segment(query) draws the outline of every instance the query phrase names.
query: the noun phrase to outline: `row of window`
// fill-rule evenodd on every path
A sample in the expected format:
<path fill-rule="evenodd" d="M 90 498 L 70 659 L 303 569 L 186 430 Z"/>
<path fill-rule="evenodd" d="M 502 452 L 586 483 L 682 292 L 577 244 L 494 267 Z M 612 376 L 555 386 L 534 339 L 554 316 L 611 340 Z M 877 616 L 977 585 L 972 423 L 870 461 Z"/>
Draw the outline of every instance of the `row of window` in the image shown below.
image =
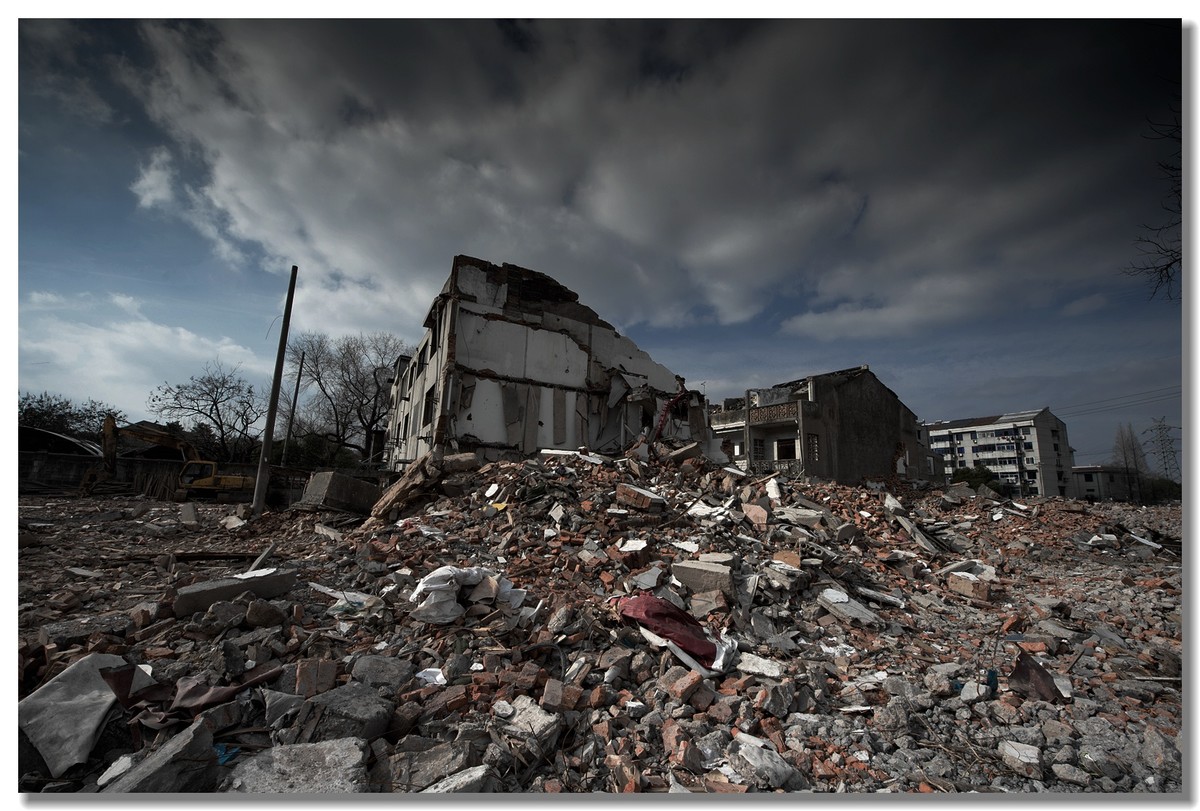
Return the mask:
<path fill-rule="evenodd" d="M 1001 438 L 1006 439 L 1015 439 L 1018 432 L 1014 429 L 1000 429 L 1002 430 L 960 432 L 940 434 L 936 435 L 930 434 L 931 445 L 944 443 L 950 444 L 952 436 L 955 443 L 960 443 L 968 438 L 973 444 L 981 439 Z M 1021 426 L 1018 433 L 1023 436 L 1030 436 L 1032 432 L 1031 426 Z M 1057 431 L 1052 431 L 1053 436 L 1057 437 Z"/>
<path fill-rule="evenodd" d="M 796 453 L 797 449 L 797 440 L 792 438 L 778 440 L 775 442 L 776 460 L 795 460 L 799 458 Z M 808 464 L 814 464 L 819 461 L 820 451 L 819 434 L 809 433 L 805 435 L 805 442 Z M 761 438 L 753 438 L 752 443 L 753 461 L 762 461 L 766 460 L 765 439 Z M 741 454 L 742 449 L 740 443 L 734 443 L 734 456 Z"/>
<path fill-rule="evenodd" d="M 1018 464 L 1018 459 L 1014 457 L 989 460 L 984 466 L 989 468 L 1006 467 L 1016 467 Z M 1036 477 L 1036 469 L 1030 469 L 1035 467 L 1033 457 L 1026 457 L 1025 464 L 1028 472 L 1031 477 Z M 964 468 L 968 467 L 966 460 L 960 458 L 957 462 L 957 468 Z M 947 469 L 952 470 L 955 466 L 953 462 L 947 462 Z"/>

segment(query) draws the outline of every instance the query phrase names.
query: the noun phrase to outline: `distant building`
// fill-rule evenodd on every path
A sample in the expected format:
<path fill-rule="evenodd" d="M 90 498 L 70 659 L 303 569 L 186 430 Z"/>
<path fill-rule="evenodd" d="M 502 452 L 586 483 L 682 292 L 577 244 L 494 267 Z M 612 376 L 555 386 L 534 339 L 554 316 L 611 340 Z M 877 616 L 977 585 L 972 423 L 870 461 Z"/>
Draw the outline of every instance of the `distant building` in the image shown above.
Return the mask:
<path fill-rule="evenodd" d="M 1071 487 L 1067 490 L 1070 497 L 1092 501 L 1122 501 L 1133 502 L 1139 500 L 1140 484 L 1137 474 L 1121 466 L 1111 465 L 1090 465 L 1073 467 L 1071 475 Z"/>
<path fill-rule="evenodd" d="M 1020 495 L 1069 495 L 1074 464 L 1073 451 L 1069 444 L 1066 425 L 1047 408 L 984 417 L 925 423 L 931 448 L 943 456 L 943 475 L 948 479 L 958 469 L 984 466 L 996 473 L 999 480 L 1011 484 Z"/>
<path fill-rule="evenodd" d="M 542 449 L 588 449 L 601 453 L 620 453 L 643 436 L 702 442 L 701 452 L 719 461 L 726 461 L 709 429 L 707 401 L 700 392 L 687 390 L 683 379 L 655 361 L 578 300 L 578 295 L 545 274 L 510 264 L 499 266 L 469 256 L 456 256 L 445 285 L 432 304 L 424 323 L 426 332 L 413 355 L 396 360 L 385 449 L 387 465 L 396 470 L 436 448 L 449 453 L 475 451 L 490 459 L 535 454 Z"/>
<path fill-rule="evenodd" d="M 898 475 L 925 480 L 937 471 L 915 414 L 865 366 L 816 375 L 749 392 L 749 408 L 745 397 L 727 400 L 722 410 L 712 415 L 713 430 L 739 465 L 757 471 L 777 470 L 852 484 L 870 478 Z"/>

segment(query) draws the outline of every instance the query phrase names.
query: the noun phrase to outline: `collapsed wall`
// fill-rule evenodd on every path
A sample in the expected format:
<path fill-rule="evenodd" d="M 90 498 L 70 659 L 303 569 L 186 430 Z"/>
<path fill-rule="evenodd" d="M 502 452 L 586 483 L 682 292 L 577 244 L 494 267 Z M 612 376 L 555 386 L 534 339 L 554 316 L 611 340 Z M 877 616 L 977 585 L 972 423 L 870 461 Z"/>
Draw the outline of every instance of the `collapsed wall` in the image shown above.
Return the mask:
<path fill-rule="evenodd" d="M 687 390 L 684 379 L 657 362 L 578 299 L 578 295 L 543 273 L 509 264 L 499 266 L 467 256 L 457 256 L 447 281 L 426 319 L 427 332 L 407 368 L 398 375 L 389 430 L 394 450 L 393 467 L 399 468 L 438 447 L 443 452 L 479 451 L 486 459 L 533 454 L 542 449 L 588 449 L 604 453 L 621 453 L 640 439 L 700 442 L 709 458 L 725 461 L 707 420 L 707 401 L 700 392 Z"/>

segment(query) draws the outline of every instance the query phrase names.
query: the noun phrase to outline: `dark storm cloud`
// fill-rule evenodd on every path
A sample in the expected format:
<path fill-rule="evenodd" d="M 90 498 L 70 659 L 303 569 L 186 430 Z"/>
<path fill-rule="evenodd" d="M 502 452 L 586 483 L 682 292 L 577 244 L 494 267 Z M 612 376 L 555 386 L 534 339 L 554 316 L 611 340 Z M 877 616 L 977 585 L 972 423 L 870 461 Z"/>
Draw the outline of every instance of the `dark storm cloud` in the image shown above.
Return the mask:
<path fill-rule="evenodd" d="M 742 323 L 770 309 L 785 333 L 831 339 L 868 330 L 881 335 L 971 319 L 1002 289 L 1037 284 L 1041 301 L 1061 307 L 1078 298 L 1072 288 L 1127 251 L 1131 232 L 1158 202 L 1143 134 L 1146 117 L 1162 111 L 1173 90 L 1160 76 L 1178 72 L 1178 31 L 1148 21 L 269 21 L 144 24 L 145 44 L 153 58 L 132 82 L 152 118 L 170 134 L 175 160 L 200 156 L 202 172 L 178 174 L 182 199 L 203 200 L 190 214 L 231 257 L 233 242 L 260 244 L 269 255 L 298 257 L 312 274 L 343 274 L 338 290 L 381 289 L 379 320 L 397 307 L 414 317 L 459 252 L 528 265 L 556 274 L 604 314 L 625 324 Z"/>

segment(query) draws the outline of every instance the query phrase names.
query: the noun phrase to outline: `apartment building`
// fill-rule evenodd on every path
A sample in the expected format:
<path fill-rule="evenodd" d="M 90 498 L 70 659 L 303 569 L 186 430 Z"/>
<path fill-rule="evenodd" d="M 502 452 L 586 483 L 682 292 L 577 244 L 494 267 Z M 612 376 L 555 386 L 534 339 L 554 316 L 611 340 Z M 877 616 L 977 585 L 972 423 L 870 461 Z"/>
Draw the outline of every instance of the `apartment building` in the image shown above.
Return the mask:
<path fill-rule="evenodd" d="M 1069 444 L 1066 425 L 1047 408 L 1017 412 L 984 417 L 926 423 L 931 450 L 942 455 L 944 476 L 949 479 L 956 469 L 984 466 L 996 473 L 999 480 L 1013 485 L 1021 495 L 1067 495 L 1072 487 L 1073 451 Z"/>

